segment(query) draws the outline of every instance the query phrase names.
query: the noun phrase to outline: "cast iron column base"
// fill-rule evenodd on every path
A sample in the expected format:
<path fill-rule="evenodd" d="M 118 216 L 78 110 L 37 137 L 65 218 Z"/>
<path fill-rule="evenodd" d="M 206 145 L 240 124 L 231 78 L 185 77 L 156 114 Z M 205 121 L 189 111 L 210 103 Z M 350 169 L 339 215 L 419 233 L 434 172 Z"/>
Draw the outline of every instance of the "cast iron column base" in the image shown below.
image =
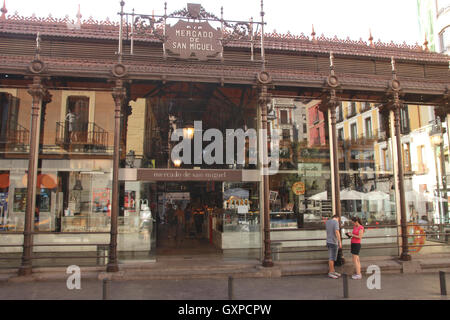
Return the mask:
<path fill-rule="evenodd" d="M 106 272 L 110 273 L 108 272 L 114 273 L 119 271 L 119 268 L 117 264 L 108 264 L 106 270 Z"/>
<path fill-rule="evenodd" d="M 406 253 L 402 253 L 400 257 L 400 260 L 403 261 L 411 261 L 412 259 L 411 255 L 410 255 Z"/>
<path fill-rule="evenodd" d="M 265 267 L 269 268 L 274 266 L 274 264 L 272 260 L 264 260 L 262 264 L 263 267 Z"/>
<path fill-rule="evenodd" d="M 24 265 L 20 266 L 18 272 L 18 276 L 30 276 L 32 273 L 32 267 L 31 265 L 23 266 Z"/>

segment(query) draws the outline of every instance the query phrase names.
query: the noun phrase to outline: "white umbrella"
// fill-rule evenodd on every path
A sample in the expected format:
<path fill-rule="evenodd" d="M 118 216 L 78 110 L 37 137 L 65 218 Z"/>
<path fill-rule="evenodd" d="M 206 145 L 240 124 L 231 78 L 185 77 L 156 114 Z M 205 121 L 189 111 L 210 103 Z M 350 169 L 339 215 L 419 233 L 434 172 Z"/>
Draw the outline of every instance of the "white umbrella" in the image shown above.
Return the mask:
<path fill-rule="evenodd" d="M 318 201 L 327 200 L 327 191 L 323 191 L 325 192 L 318 193 L 308 198 L 310 199 L 307 200 L 311 200 Z"/>
<path fill-rule="evenodd" d="M 365 195 L 365 199 L 371 201 L 388 200 L 389 200 L 389 194 L 379 191 L 373 191 L 371 192 L 370 192 Z"/>
<path fill-rule="evenodd" d="M 414 190 L 413 190 L 406 192 L 406 201 L 409 202 L 431 202 L 436 201 L 443 202 L 447 202 L 447 200 L 442 198 L 440 198 L 428 193 L 421 193 Z"/>
<path fill-rule="evenodd" d="M 357 191 L 355 190 L 349 190 L 347 189 L 340 192 L 340 199 L 343 200 L 364 200 L 365 198 L 365 194 Z"/>

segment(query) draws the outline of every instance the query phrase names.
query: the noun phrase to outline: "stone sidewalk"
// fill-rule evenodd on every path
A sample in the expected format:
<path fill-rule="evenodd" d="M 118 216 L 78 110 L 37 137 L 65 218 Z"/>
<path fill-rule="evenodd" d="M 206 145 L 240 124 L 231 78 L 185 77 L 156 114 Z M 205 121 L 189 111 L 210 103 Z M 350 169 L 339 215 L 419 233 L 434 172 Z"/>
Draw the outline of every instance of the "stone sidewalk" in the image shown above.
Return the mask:
<path fill-rule="evenodd" d="M 116 273 L 105 273 L 105 267 L 81 267 L 82 276 L 84 280 L 101 280 L 106 278 L 118 281 L 158 280 L 218 279 L 226 279 L 230 276 L 237 278 L 277 278 L 289 276 L 320 275 L 327 275 L 328 262 L 323 260 L 283 261 L 276 261 L 273 268 L 263 268 L 260 261 L 256 260 L 235 261 L 225 260 L 219 255 L 201 255 L 188 260 L 182 257 L 164 257 L 155 262 L 136 261 L 132 263 L 125 263 L 120 265 L 120 271 Z M 366 270 L 368 266 L 374 265 L 378 266 L 383 274 L 401 274 L 434 273 L 442 270 L 450 273 L 450 254 L 434 254 L 427 256 L 419 256 L 408 262 L 399 261 L 397 257 L 367 257 L 361 259 L 362 271 Z M 27 277 L 17 277 L 17 270 L 0 270 L 0 281 L 15 282 L 54 281 L 67 279 L 66 268 L 35 268 L 32 275 Z M 342 267 L 336 267 L 337 271 L 351 275 L 354 271 L 351 260 L 347 258 L 347 263 Z"/>
<path fill-rule="evenodd" d="M 18 277 L 16 270 L 1 270 L 0 275 L 0 300 L 82 300 L 95 300 L 102 299 L 103 289 L 103 279 L 111 279 L 109 293 L 110 299 L 155 300 L 221 300 L 228 299 L 228 277 L 233 276 L 233 286 L 234 298 L 240 300 L 302 300 L 343 299 L 343 279 L 334 280 L 327 277 L 327 261 L 318 260 L 304 261 L 276 261 L 274 268 L 263 268 L 260 261 L 235 261 L 225 260 L 219 256 L 207 256 L 201 255 L 188 260 L 182 257 L 164 257 L 155 262 L 137 261 L 120 265 L 120 272 L 112 274 L 106 273 L 104 267 L 81 267 L 81 290 L 68 290 L 66 283 L 69 276 L 66 272 L 66 268 L 36 268 L 30 277 Z M 417 256 L 411 262 L 403 263 L 395 257 L 378 257 L 362 258 L 363 281 L 349 280 L 350 299 L 388 300 L 409 299 L 430 299 L 439 300 L 448 298 L 440 296 L 439 271 L 447 271 L 447 283 L 450 273 L 450 255 L 435 254 L 427 256 Z M 369 265 L 377 265 L 381 271 L 381 289 L 368 290 L 367 280 L 370 275 L 365 274 Z M 352 263 L 347 259 L 345 266 L 336 269 L 351 275 L 353 271 Z M 450 281 L 446 288 L 450 288 Z"/>
<path fill-rule="evenodd" d="M 338 300 L 343 299 L 343 279 L 331 279 L 324 275 L 314 275 L 312 276 L 290 276 L 275 278 L 242 278 L 233 280 L 233 292 L 234 300 Z M 188 279 L 186 280 L 150 280 L 110 281 L 108 293 L 111 300 L 184 300 L 188 301 L 203 300 L 228 300 L 228 279 Z M 381 289 L 369 290 L 367 286 L 368 275 L 364 275 L 363 280 L 349 280 L 349 299 L 358 300 L 448 300 L 448 296 L 441 296 L 439 277 L 438 273 L 416 274 L 385 274 L 381 273 Z M 81 290 L 67 290 L 66 279 L 47 281 L 19 282 L 0 282 L 0 300 L 101 300 L 103 295 L 103 282 L 99 280 L 81 278 Z M 450 278 L 447 273 L 447 284 Z"/>

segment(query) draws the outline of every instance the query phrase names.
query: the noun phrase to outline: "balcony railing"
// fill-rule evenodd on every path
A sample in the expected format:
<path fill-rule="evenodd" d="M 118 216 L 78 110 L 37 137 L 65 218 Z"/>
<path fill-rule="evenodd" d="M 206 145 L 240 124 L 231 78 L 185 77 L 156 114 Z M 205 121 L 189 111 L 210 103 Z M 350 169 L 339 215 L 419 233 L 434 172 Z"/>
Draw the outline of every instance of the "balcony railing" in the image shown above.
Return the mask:
<path fill-rule="evenodd" d="M 386 141 L 386 132 L 384 131 L 379 131 L 377 130 L 375 131 L 365 135 L 358 135 L 358 136 L 343 140 L 342 139 L 338 140 L 338 141 L 340 145 L 344 145 L 344 144 L 348 146 L 353 145 L 372 145 L 376 142 Z"/>
<path fill-rule="evenodd" d="M 56 122 L 56 145 L 67 147 L 72 146 L 84 146 L 85 149 L 99 149 L 101 150 L 107 148 L 108 138 L 108 133 L 101 127 L 94 123 L 83 123 L 75 125 L 72 131 L 68 131 L 68 122 Z"/>
<path fill-rule="evenodd" d="M 2 137 L 0 134 L 0 145 L 2 149 L 18 151 L 20 150 L 24 150 L 29 144 L 30 135 L 29 130 L 18 124 L 16 124 L 6 131 L 6 132 Z"/>

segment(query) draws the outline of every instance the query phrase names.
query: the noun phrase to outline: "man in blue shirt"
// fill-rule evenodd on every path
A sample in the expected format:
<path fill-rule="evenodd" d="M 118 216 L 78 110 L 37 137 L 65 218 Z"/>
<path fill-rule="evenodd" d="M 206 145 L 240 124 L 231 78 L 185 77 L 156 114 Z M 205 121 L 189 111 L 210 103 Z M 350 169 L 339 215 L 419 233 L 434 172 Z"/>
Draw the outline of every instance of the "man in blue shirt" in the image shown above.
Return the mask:
<path fill-rule="evenodd" d="M 331 278 L 336 279 L 340 277 L 341 275 L 335 271 L 334 264 L 337 258 L 339 248 L 342 248 L 342 243 L 340 235 L 339 224 L 339 219 L 338 215 L 334 215 L 332 218 L 327 221 L 326 220 L 327 246 L 329 254 L 329 271 L 328 276 Z"/>

